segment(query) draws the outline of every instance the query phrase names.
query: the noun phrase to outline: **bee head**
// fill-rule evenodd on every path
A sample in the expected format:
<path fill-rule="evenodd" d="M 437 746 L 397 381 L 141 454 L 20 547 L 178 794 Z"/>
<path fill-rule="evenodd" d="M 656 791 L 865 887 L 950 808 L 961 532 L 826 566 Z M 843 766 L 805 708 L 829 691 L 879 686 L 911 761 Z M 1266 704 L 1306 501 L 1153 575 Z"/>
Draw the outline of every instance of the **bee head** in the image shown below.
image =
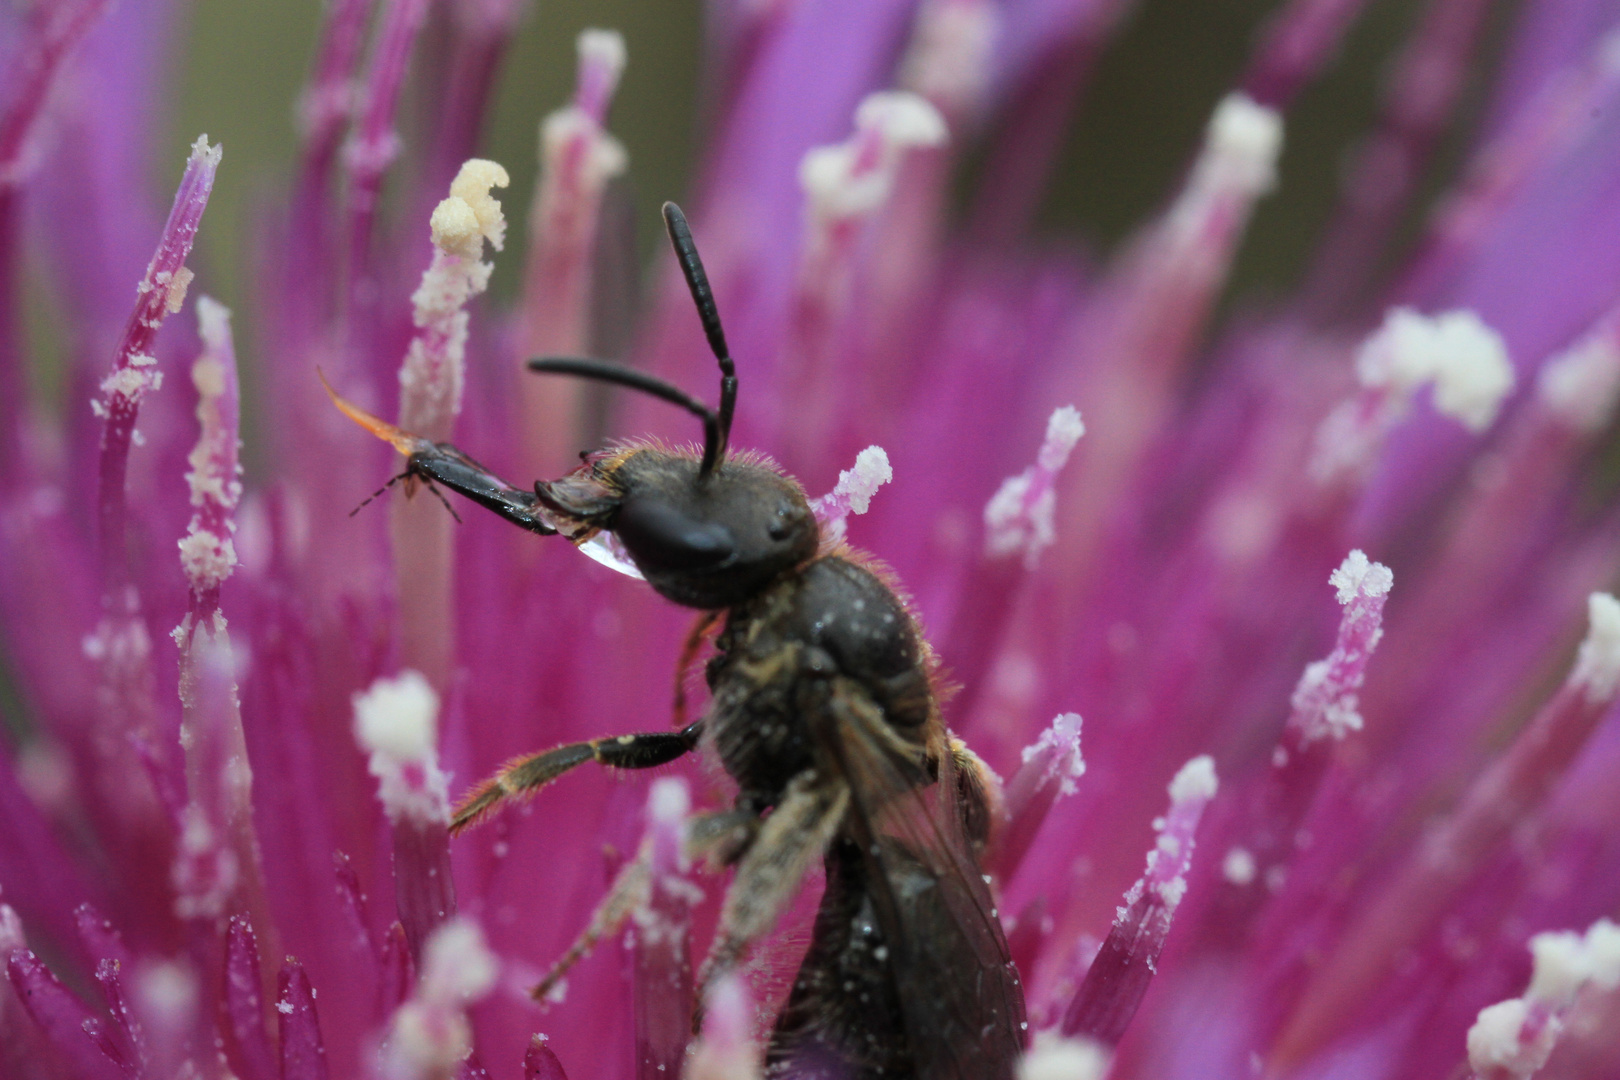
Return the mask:
<path fill-rule="evenodd" d="M 686 606 L 708 609 L 727 608 L 743 601 L 813 554 L 820 538 L 817 524 L 800 485 L 765 465 L 732 457 L 707 474 L 701 473 L 701 462 L 690 456 L 647 447 L 632 451 L 611 468 L 610 483 L 622 492 L 619 508 L 606 525 L 617 537 L 650 585 L 664 597 Z"/>
<path fill-rule="evenodd" d="M 630 387 L 677 405 L 697 416 L 705 428 L 702 458 L 651 447 L 634 448 L 595 462 L 592 470 L 605 497 L 588 507 L 567 491 L 568 480 L 536 485 L 542 502 L 613 532 L 651 585 L 665 597 L 683 605 L 709 609 L 731 607 L 815 553 L 819 530 L 801 486 L 767 465 L 726 456 L 738 385 L 712 292 L 683 213 L 671 202 L 663 208 L 669 235 L 721 374 L 720 401 L 717 411 L 670 384 L 638 370 L 598 360 L 574 358 L 541 358 L 529 361 L 530 371 L 584 377 Z"/>

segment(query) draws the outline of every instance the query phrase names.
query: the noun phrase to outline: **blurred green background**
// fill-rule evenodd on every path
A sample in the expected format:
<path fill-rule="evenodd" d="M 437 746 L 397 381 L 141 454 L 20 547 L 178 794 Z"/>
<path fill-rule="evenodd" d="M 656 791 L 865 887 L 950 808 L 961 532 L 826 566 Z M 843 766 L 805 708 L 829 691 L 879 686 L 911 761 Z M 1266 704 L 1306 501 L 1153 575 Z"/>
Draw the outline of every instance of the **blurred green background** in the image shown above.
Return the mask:
<path fill-rule="evenodd" d="M 1256 31 L 1280 0 L 1144 0 L 1120 28 L 1082 98 L 1038 220 L 1043 237 L 1078 239 L 1104 252 L 1169 196 L 1216 101 L 1231 88 L 1247 60 Z M 572 94 L 575 35 L 590 25 L 619 29 L 627 39 L 629 63 L 609 124 L 629 150 L 640 248 L 645 255 L 657 236 L 657 205 L 685 192 L 697 131 L 695 116 L 703 16 L 697 0 L 542 0 L 530 6 L 503 69 L 482 153 L 499 161 L 513 174 L 507 216 L 517 224 L 492 286 L 497 295 L 512 293 L 524 255 L 523 214 L 536 170 L 536 124 Z M 227 155 L 200 243 L 222 294 L 250 320 L 253 306 L 242 279 L 255 200 L 272 197 L 285 183 L 295 145 L 293 105 L 310 61 L 321 5 L 319 0 L 198 0 L 192 13 L 188 44 L 177 65 L 179 103 L 166 160 L 176 177 L 187 145 L 200 131 L 225 144 Z M 1375 0 L 1351 31 L 1332 69 L 1308 88 L 1289 116 L 1279 190 L 1263 202 L 1239 258 L 1229 294 L 1286 291 L 1326 219 L 1346 151 L 1377 114 L 1380 84 L 1392 54 L 1422 9 L 1414 0 Z M 1478 117 L 1477 90 L 1470 89 L 1426 183 L 1431 193 L 1455 167 L 1459 149 Z M 1488 44 L 1499 40 L 1512 4 L 1497 0 L 1487 28 Z"/>

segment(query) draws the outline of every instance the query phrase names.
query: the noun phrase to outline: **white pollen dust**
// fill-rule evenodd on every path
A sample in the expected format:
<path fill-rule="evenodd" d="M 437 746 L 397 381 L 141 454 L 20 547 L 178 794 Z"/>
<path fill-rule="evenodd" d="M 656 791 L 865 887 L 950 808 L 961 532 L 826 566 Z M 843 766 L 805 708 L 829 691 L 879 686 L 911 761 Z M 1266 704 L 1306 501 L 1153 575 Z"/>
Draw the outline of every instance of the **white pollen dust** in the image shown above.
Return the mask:
<path fill-rule="evenodd" d="M 1356 359 L 1357 376 L 1364 387 L 1386 390 L 1405 397 L 1427 383 L 1433 383 L 1433 400 L 1436 410 L 1459 421 L 1472 432 L 1481 433 L 1493 423 L 1502 403 L 1514 387 L 1514 373 L 1503 338 L 1471 311 L 1459 310 L 1426 316 L 1409 307 L 1391 308 L 1382 327 L 1363 342 Z"/>
<path fill-rule="evenodd" d="M 359 746 L 370 754 L 368 770 L 379 780 L 379 798 L 393 822 L 403 817 L 422 825 L 448 822 L 448 777 L 439 769 L 435 745 L 439 698 L 422 674 L 411 669 L 393 678 L 378 678 L 367 691 L 354 695 L 355 733 Z"/>
<path fill-rule="evenodd" d="M 1246 848 L 1234 847 L 1227 852 L 1222 865 L 1223 876 L 1228 883 L 1238 886 L 1246 886 L 1252 883 L 1256 876 L 1257 868 L 1254 857 Z"/>
<path fill-rule="evenodd" d="M 1620 346 L 1613 328 L 1606 328 L 1580 341 L 1544 364 L 1537 377 L 1537 397 L 1542 406 L 1577 432 L 1590 435 L 1602 431 L 1611 420 L 1620 397 Z"/>
<path fill-rule="evenodd" d="M 1597 702 L 1613 698 L 1620 687 L 1620 602 L 1611 594 L 1596 592 L 1588 597 L 1589 630 L 1581 645 L 1570 678 L 1572 684 L 1584 687 L 1588 701 Z"/>
<path fill-rule="evenodd" d="M 1359 594 L 1369 597 L 1387 596 L 1393 584 L 1393 573 L 1383 564 L 1371 562 L 1362 550 L 1354 549 L 1348 555 L 1342 564 L 1330 574 L 1329 583 L 1335 588 L 1338 602 L 1342 605 L 1347 604 Z"/>
<path fill-rule="evenodd" d="M 1228 95 L 1219 103 L 1206 129 L 1205 148 L 1199 164 L 1200 171 L 1207 170 L 1213 182 L 1222 187 L 1231 187 L 1252 196 L 1264 194 L 1272 189 L 1276 182 L 1276 164 L 1281 151 L 1284 129 L 1281 115 L 1274 109 L 1258 104 L 1246 94 L 1237 92 Z"/>
<path fill-rule="evenodd" d="M 1082 1037 L 1071 1038 L 1062 1036 L 1057 1030 L 1036 1031 L 1030 1050 L 1019 1060 L 1017 1080 L 1103 1080 L 1111 1063 L 1111 1054 L 1105 1046 L 1093 1040 Z"/>
<path fill-rule="evenodd" d="M 1187 762 L 1177 773 L 1168 788 L 1172 804 L 1178 806 L 1198 801 L 1206 801 L 1214 798 L 1219 788 L 1213 758 L 1208 755 L 1200 755 Z"/>
<path fill-rule="evenodd" d="M 1471 1067 L 1482 1075 L 1496 1073 L 1526 1080 L 1546 1065 L 1564 1029 L 1566 1017 L 1584 991 L 1612 992 L 1620 987 L 1620 926 L 1604 917 L 1593 923 L 1584 934 L 1573 931 L 1548 931 L 1533 936 L 1529 943 L 1534 968 L 1524 997 L 1505 1000 L 1482 1009 L 1465 1039 Z"/>

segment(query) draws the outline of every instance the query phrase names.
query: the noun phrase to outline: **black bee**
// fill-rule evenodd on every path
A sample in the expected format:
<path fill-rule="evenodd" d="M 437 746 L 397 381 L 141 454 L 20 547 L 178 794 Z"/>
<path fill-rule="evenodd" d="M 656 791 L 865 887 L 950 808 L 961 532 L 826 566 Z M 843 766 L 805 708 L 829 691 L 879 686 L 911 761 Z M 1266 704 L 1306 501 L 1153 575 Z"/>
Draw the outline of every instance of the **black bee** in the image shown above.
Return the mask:
<path fill-rule="evenodd" d="M 933 655 L 883 569 L 841 545 L 824 545 L 803 488 L 764 458 L 726 454 L 738 383 L 710 288 L 682 211 L 666 203 L 665 223 L 722 375 L 719 411 L 644 373 L 597 360 L 537 358 L 528 367 L 624 385 L 684 407 L 704 424 L 702 453 L 632 443 L 592 454 L 576 472 L 527 490 L 506 484 L 454 446 L 411 436 L 334 398 L 345 412 L 408 456 L 406 478 L 445 485 L 528 530 L 582 543 L 608 532 L 654 589 L 677 604 L 706 611 L 687 646 L 695 654 L 703 632 L 723 619 L 705 672 L 712 700 L 706 716 L 677 730 L 617 736 L 559 747 L 514 761 L 470 793 L 453 816 L 452 831 L 472 825 L 509 796 L 528 794 L 587 760 L 626 770 L 664 765 L 707 742 L 739 789 L 733 808 L 694 821 L 691 843 L 736 870 L 699 983 L 706 986 L 771 929 L 817 857 L 825 861 L 826 885 L 809 945 L 766 1051 L 769 1075 L 934 1080 L 1010 1080 L 1024 1041 L 1025 1015 L 1021 987 L 977 856 L 992 823 L 991 789 L 976 758 L 949 735 L 942 721 Z"/>

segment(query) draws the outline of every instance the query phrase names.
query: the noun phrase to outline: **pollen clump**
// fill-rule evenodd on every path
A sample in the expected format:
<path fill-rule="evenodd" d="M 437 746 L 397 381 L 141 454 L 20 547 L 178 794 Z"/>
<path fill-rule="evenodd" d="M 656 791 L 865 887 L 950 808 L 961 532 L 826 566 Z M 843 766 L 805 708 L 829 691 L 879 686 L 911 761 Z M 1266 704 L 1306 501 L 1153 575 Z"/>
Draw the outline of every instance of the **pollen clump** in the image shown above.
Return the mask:
<path fill-rule="evenodd" d="M 439 769 L 436 751 L 436 726 L 440 699 L 421 673 L 408 669 L 395 678 L 378 678 L 367 691 L 354 695 L 355 735 L 360 748 L 369 753 L 369 772 L 379 780 L 379 798 L 392 821 L 407 818 L 421 825 L 449 822 L 448 777 Z"/>
<path fill-rule="evenodd" d="M 904 91 L 883 91 L 869 95 L 856 110 L 854 135 L 841 144 L 814 148 L 803 156 L 799 181 L 809 200 L 812 216 L 827 222 L 856 218 L 874 211 L 888 200 L 901 159 L 909 149 L 939 146 L 947 142 L 947 125 L 938 110 L 922 96 Z"/>
<path fill-rule="evenodd" d="M 506 169 L 494 161 L 474 158 L 464 162 L 450 186 L 449 196 L 438 204 L 429 221 L 435 247 L 473 262 L 482 256 L 482 242 L 487 239 L 497 252 L 503 249 L 506 224 L 501 204 L 491 193 L 493 188 L 506 188 L 510 182 Z"/>
<path fill-rule="evenodd" d="M 1017 1080 L 1101 1080 L 1107 1074 L 1111 1058 L 1107 1048 L 1092 1039 L 1064 1037 L 1053 1029 L 1035 1033 L 1032 1047 L 1019 1062 Z"/>
<path fill-rule="evenodd" d="M 1598 592 L 1588 597 L 1589 630 L 1580 648 L 1570 679 L 1573 684 L 1585 687 L 1588 700 L 1596 702 L 1614 697 L 1620 686 L 1620 601 L 1610 594 Z"/>
<path fill-rule="evenodd" d="M 1547 362 L 1537 377 L 1537 397 L 1544 407 L 1580 434 L 1597 434 L 1609 423 L 1620 395 L 1620 346 L 1612 329 L 1605 329 L 1582 340 Z"/>
<path fill-rule="evenodd" d="M 1432 381 L 1435 408 L 1477 434 L 1493 423 L 1503 401 L 1514 387 L 1514 374 L 1503 338 L 1471 311 L 1459 310 L 1426 316 L 1409 307 L 1396 307 L 1387 314 L 1384 325 L 1363 344 L 1355 362 L 1362 386 L 1382 388 L 1404 396 Z"/>
<path fill-rule="evenodd" d="M 1522 1080 L 1535 1074 L 1547 1063 L 1565 1027 L 1567 1015 L 1587 988 L 1609 993 L 1620 986 L 1620 926 L 1605 918 L 1595 921 L 1584 934 L 1574 931 L 1553 931 L 1537 934 L 1528 942 L 1534 965 L 1528 988 L 1522 997 L 1505 1000 L 1481 1009 L 1465 1040 L 1471 1067 L 1479 1074 L 1503 1074 Z"/>

